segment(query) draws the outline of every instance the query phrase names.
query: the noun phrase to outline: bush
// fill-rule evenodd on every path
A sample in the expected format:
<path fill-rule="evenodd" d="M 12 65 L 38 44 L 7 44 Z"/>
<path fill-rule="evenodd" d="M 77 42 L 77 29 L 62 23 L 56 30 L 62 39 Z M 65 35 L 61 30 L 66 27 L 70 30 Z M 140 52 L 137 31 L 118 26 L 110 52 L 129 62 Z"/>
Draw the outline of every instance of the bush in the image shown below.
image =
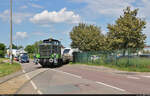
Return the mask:
<path fill-rule="evenodd" d="M 0 43 L 0 58 L 3 58 L 5 55 L 5 45 L 2 43 Z"/>

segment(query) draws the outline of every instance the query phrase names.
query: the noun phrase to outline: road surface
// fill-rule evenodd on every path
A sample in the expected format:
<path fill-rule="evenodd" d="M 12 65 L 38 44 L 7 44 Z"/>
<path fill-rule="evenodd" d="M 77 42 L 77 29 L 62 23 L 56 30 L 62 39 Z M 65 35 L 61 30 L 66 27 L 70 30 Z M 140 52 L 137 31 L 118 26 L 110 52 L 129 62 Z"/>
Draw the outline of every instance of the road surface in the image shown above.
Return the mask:
<path fill-rule="evenodd" d="M 24 74 L 25 73 L 26 73 L 26 78 L 30 80 L 27 82 L 21 87 L 19 89 L 16 94 L 132 94 L 132 93 L 136 94 L 141 94 L 145 93 L 146 94 L 150 94 L 150 73 L 144 73 L 126 72 L 114 70 L 110 70 L 109 68 L 100 67 L 96 67 L 84 65 L 65 65 L 58 68 L 41 68 L 41 66 L 40 65 L 36 65 L 31 62 L 32 63 L 27 63 L 21 64 L 23 69 Z M 30 74 L 27 74 L 26 72 L 30 72 Z"/>

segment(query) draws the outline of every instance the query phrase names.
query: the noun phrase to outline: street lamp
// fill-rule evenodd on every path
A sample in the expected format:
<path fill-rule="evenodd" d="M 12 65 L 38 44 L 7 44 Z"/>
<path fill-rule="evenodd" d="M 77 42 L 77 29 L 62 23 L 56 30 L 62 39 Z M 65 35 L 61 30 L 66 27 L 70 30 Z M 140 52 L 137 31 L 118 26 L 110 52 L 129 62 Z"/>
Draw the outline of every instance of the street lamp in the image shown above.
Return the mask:
<path fill-rule="evenodd" d="M 12 0 L 10 0 L 10 64 L 13 64 L 13 60 L 12 51 Z"/>

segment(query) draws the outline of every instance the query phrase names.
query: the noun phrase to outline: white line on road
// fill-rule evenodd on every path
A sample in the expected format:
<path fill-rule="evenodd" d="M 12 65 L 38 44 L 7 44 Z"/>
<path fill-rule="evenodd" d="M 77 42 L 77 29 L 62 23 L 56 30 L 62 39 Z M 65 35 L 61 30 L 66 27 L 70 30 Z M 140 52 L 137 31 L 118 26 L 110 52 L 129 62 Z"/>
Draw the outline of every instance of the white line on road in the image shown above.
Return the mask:
<path fill-rule="evenodd" d="M 141 76 L 143 77 L 150 78 L 150 76 Z"/>
<path fill-rule="evenodd" d="M 136 79 L 140 79 L 140 78 L 129 76 L 126 78 Z"/>
<path fill-rule="evenodd" d="M 26 73 L 25 76 L 26 76 L 29 81 L 30 79 L 30 78 Z"/>
<path fill-rule="evenodd" d="M 39 90 L 36 91 L 40 94 L 44 94 Z"/>
<path fill-rule="evenodd" d="M 25 70 L 22 70 L 24 74 L 25 72 L 26 74 Z"/>
<path fill-rule="evenodd" d="M 68 73 L 63 71 L 52 69 L 51 70 L 62 73 L 67 74 L 74 77 L 79 78 L 81 79 L 82 77 L 74 74 Z"/>
<path fill-rule="evenodd" d="M 99 84 L 100 84 L 113 88 L 121 91 L 125 91 L 126 90 L 113 86 L 100 82 L 95 82 Z"/>
<path fill-rule="evenodd" d="M 33 81 L 31 80 L 30 82 L 35 90 L 37 90 L 37 87 Z"/>

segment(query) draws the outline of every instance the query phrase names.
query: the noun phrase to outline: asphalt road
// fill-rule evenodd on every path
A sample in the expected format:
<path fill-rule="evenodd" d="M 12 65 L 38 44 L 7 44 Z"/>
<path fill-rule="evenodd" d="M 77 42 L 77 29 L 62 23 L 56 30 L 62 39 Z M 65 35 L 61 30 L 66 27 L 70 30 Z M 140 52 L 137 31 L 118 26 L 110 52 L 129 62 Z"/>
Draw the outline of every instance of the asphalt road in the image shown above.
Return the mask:
<path fill-rule="evenodd" d="M 97 67 L 93 67 L 82 65 L 65 65 L 61 67 L 57 68 L 41 68 L 41 66 L 40 65 L 36 65 L 32 63 L 24 63 L 23 65 L 22 63 L 23 71 L 24 73 L 30 71 L 30 74 L 26 74 L 26 77 L 30 80 L 22 86 L 17 92 L 17 94 L 130 94 L 134 93 L 141 94 L 145 93 L 146 94 L 150 94 L 150 73 L 143 73 L 123 72 L 114 70 L 110 70 L 106 68 Z M 37 72 L 39 73 L 37 76 Z"/>

